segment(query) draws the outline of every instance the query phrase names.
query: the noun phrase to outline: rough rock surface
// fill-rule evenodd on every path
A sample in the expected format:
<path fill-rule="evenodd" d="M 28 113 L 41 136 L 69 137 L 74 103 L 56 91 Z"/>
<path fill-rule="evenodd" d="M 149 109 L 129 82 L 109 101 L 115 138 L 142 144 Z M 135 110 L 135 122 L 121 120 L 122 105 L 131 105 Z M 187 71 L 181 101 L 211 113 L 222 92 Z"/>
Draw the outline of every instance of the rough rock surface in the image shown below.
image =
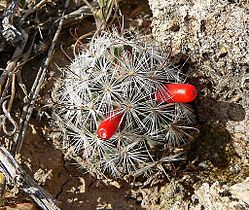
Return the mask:
<path fill-rule="evenodd" d="M 180 182 L 175 182 L 168 185 L 162 188 L 161 192 L 160 197 L 161 203 L 154 209 L 169 209 L 173 210 L 184 209 L 199 210 L 203 209 L 218 210 L 236 210 L 240 209 L 241 210 L 249 208 L 248 196 L 249 190 L 248 186 L 249 182 L 248 178 L 239 184 L 236 184 L 230 187 L 218 181 L 211 185 L 207 183 L 203 183 L 200 187 L 193 192 L 189 199 L 183 199 L 189 193 Z"/>
<path fill-rule="evenodd" d="M 226 120 L 230 131 L 235 134 L 240 134 L 242 138 L 248 141 L 249 132 L 248 113 L 246 116 L 245 109 L 249 103 L 249 53 L 248 49 L 249 45 L 249 7 L 248 3 L 234 1 L 202 0 L 194 0 L 190 1 L 180 0 L 179 1 L 171 0 L 166 1 L 162 0 L 149 0 L 150 5 L 153 13 L 153 33 L 157 40 L 164 43 L 172 48 L 172 56 L 176 62 L 182 59 L 188 59 L 189 69 L 193 76 L 209 78 L 211 83 L 212 89 L 210 96 L 219 101 L 225 101 L 230 104 L 224 107 L 226 114 L 222 113 L 222 119 Z M 221 119 L 219 110 L 216 110 L 216 119 Z M 207 94 L 203 89 L 202 95 Z"/>
<path fill-rule="evenodd" d="M 189 165 L 193 168 L 197 168 L 206 171 L 197 175 L 199 187 L 194 186 L 195 192 L 183 192 L 194 195 L 197 199 L 199 203 L 206 202 L 204 206 L 210 209 L 207 204 L 213 201 L 212 195 L 219 202 L 226 203 L 223 205 L 219 204 L 211 209 L 233 209 L 238 204 L 243 203 L 240 196 L 232 205 L 229 199 L 222 198 L 218 185 L 215 181 L 221 179 L 230 186 L 235 183 L 240 182 L 249 175 L 248 167 L 249 155 L 249 65 L 249 5 L 247 1 L 219 0 L 193 0 L 189 1 L 183 0 L 148 0 L 153 14 L 153 21 L 152 25 L 153 35 L 158 42 L 170 47 L 172 51 L 170 56 L 175 64 L 180 65 L 189 77 L 190 82 L 196 85 L 199 91 L 199 98 L 194 104 L 196 111 L 201 134 L 197 141 L 192 143 L 194 149 L 193 160 Z M 174 204 L 169 204 L 165 198 L 161 198 L 161 203 L 168 204 L 162 208 L 173 208 Z M 182 205 L 182 199 L 175 201 L 176 209 L 183 209 L 176 205 Z M 215 183 L 210 187 L 206 182 Z M 191 209 L 201 209 L 196 207 L 192 206 Z M 161 192 L 165 194 L 166 191 L 162 189 Z M 241 195 L 246 195 L 244 191 Z M 207 196 L 209 191 L 211 196 Z M 243 186 L 238 184 L 238 187 Z"/>

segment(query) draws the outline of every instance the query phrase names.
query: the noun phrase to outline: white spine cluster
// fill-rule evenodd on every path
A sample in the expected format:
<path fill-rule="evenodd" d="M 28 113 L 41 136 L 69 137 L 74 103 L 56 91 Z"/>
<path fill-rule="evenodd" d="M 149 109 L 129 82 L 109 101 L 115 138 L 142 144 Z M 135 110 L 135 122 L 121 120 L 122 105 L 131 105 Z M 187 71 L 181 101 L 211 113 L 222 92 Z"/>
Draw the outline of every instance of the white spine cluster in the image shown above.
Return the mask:
<path fill-rule="evenodd" d="M 166 83 L 183 83 L 185 79 L 174 66 L 170 65 L 166 55 L 160 51 L 158 47 L 144 43 L 134 38 L 124 38 L 115 33 L 103 33 L 102 35 L 93 39 L 64 71 L 61 81 L 60 87 L 55 93 L 57 101 L 56 115 L 59 116 L 64 125 L 66 132 L 66 138 L 64 138 L 64 147 L 73 149 L 73 155 L 81 157 L 84 165 L 84 159 L 93 166 L 96 171 L 116 177 L 121 177 L 127 174 L 134 174 L 139 171 L 148 173 L 147 166 L 152 165 L 159 159 L 163 158 L 168 161 L 171 157 L 162 157 L 162 150 L 169 147 L 175 147 L 182 143 L 186 142 L 189 137 L 188 131 L 194 119 L 192 110 L 185 104 L 157 102 L 152 94 Z M 117 131 L 109 140 L 103 140 L 97 134 L 97 130 L 100 123 L 110 114 L 116 115 L 121 114 L 122 118 Z"/>

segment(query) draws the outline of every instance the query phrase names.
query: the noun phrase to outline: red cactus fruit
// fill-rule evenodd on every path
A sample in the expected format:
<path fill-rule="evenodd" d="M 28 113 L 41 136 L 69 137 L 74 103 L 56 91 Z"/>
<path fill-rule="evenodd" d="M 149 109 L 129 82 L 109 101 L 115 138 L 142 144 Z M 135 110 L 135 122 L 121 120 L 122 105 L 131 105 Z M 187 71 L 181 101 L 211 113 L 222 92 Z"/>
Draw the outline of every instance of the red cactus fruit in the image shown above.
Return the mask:
<path fill-rule="evenodd" d="M 114 134 L 117 131 L 118 127 L 120 124 L 122 117 L 123 114 L 121 113 L 114 112 L 110 114 L 100 123 L 100 124 L 97 130 L 97 134 L 101 139 L 105 140 L 109 140 Z"/>
<path fill-rule="evenodd" d="M 197 91 L 196 87 L 190 84 L 178 84 L 174 83 L 176 84 L 165 84 L 161 89 L 157 90 L 155 94 L 155 98 L 157 101 L 171 103 L 188 103 L 194 101 L 197 96 Z"/>

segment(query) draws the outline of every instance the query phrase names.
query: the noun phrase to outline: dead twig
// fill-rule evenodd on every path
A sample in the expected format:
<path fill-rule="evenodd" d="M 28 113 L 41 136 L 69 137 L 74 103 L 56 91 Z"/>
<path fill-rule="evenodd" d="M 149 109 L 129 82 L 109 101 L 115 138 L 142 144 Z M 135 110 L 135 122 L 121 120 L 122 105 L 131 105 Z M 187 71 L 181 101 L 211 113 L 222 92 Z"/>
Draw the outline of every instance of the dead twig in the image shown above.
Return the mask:
<path fill-rule="evenodd" d="M 12 76 L 12 80 L 11 91 L 11 95 L 10 100 L 8 106 L 8 110 L 7 108 L 8 112 L 10 112 L 12 107 L 15 95 L 15 85 L 16 77 L 15 72 Z"/>
<path fill-rule="evenodd" d="M 0 116 L 1 121 L 0 125 L 1 124 L 3 131 L 6 135 L 10 136 L 14 134 L 16 132 L 17 126 L 16 122 L 14 120 L 11 116 L 6 107 L 6 105 L 7 101 L 4 101 L 2 105 L 3 115 Z M 7 120 L 12 124 L 13 128 L 11 131 L 8 131 L 6 124 L 6 120 Z"/>
<path fill-rule="evenodd" d="M 24 12 L 26 13 L 22 16 L 21 21 L 23 23 L 27 16 L 31 14 L 37 10 L 37 9 L 41 7 L 49 1 L 47 0 L 43 0 L 41 1 L 35 5 L 35 6 L 30 9 Z"/>
<path fill-rule="evenodd" d="M 90 8 L 86 5 L 85 5 L 74 11 L 72 12 L 60 18 L 55 21 L 56 22 L 60 21 L 61 19 L 62 18 L 64 19 L 63 24 L 63 26 L 72 24 L 73 22 L 81 20 L 86 17 L 89 16 L 93 15 Z M 90 7 L 95 9 L 93 10 L 98 10 L 99 8 L 99 4 L 95 1 L 93 1 L 90 3 L 88 3 L 92 6 Z"/>
<path fill-rule="evenodd" d="M 4 17 L 2 22 L 3 28 L 3 29 L 2 33 L 4 37 L 6 42 L 10 42 L 14 44 L 14 43 L 19 41 L 22 40 L 22 44 L 17 46 L 17 47 L 10 62 L 8 64 L 5 70 L 1 76 L 0 79 L 0 95 L 2 98 L 2 93 L 6 80 L 11 72 L 14 70 L 19 59 L 19 58 L 22 54 L 27 41 L 28 37 L 24 30 L 19 31 L 12 25 L 12 21 L 15 9 L 18 1 L 17 2 L 16 0 L 11 2 L 7 9 Z"/>
<path fill-rule="evenodd" d="M 21 167 L 10 153 L 4 147 L 0 146 L 0 170 L 4 175 L 6 178 L 8 184 L 15 185 L 30 196 L 36 203 L 40 207 L 45 210 L 59 210 L 59 208 L 56 204 L 55 199 L 47 192 L 36 183 Z"/>
<path fill-rule="evenodd" d="M 48 55 L 42 66 L 40 67 L 33 85 L 29 94 L 29 103 L 23 107 L 23 110 L 22 115 L 20 121 L 20 129 L 18 133 L 15 137 L 14 139 L 14 143 L 11 149 L 12 154 L 18 154 L 22 146 L 26 131 L 30 117 L 32 113 L 35 102 L 42 85 L 44 82 L 47 70 L 53 55 L 55 44 L 59 36 L 63 23 L 63 18 L 62 18 L 59 23 L 57 30 L 52 41 L 52 43 L 48 53 Z M 62 17 L 63 17 L 65 13 L 69 3 L 69 0 L 67 0 L 65 4 L 63 14 L 62 12 Z"/>

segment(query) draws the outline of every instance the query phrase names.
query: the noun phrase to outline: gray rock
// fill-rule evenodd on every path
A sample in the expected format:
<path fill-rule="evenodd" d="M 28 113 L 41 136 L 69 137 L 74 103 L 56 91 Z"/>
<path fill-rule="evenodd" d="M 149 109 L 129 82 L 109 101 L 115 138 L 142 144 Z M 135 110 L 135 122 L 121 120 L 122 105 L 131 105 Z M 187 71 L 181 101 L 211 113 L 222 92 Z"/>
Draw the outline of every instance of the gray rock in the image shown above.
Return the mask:
<path fill-rule="evenodd" d="M 228 125 L 228 130 L 234 133 L 240 133 L 244 140 L 249 134 L 249 119 L 247 109 L 249 102 L 249 90 L 247 86 L 249 75 L 249 18 L 248 14 L 249 4 L 243 1 L 235 2 L 212 0 L 194 0 L 190 1 L 180 0 L 148 0 L 153 14 L 153 34 L 158 41 L 172 48 L 171 57 L 175 63 L 180 64 L 182 60 L 187 60 L 189 65 L 188 69 L 188 73 L 196 78 L 205 78 L 211 82 L 211 88 L 206 88 L 204 82 L 197 81 L 199 85 L 200 99 L 204 98 L 208 95 L 210 104 L 207 104 L 205 100 L 206 106 L 215 106 L 205 112 L 210 112 L 210 116 L 200 114 L 203 121 L 211 120 L 225 121 Z"/>
<path fill-rule="evenodd" d="M 191 81 L 196 85 L 199 91 L 199 97 L 196 102 L 196 110 L 198 117 L 200 123 L 210 126 L 225 126 L 225 128 L 231 138 L 231 144 L 237 155 L 241 158 L 241 162 L 234 164 L 233 161 L 235 157 L 231 157 L 229 165 L 230 172 L 234 174 L 241 173 L 248 167 L 249 151 L 249 84 L 249 17 L 248 13 L 249 9 L 248 1 L 194 0 L 189 1 L 183 0 L 148 0 L 153 14 L 153 20 L 152 25 L 153 35 L 158 42 L 164 44 L 172 49 L 170 56 L 174 63 L 181 65 L 187 61 L 187 65 L 182 67 L 190 77 Z M 248 178 L 246 181 L 235 185 L 229 188 L 229 185 L 221 185 L 218 181 L 211 185 L 203 182 L 201 187 L 197 188 L 192 196 L 190 200 L 181 200 L 182 195 L 177 195 L 173 198 L 169 197 L 167 191 L 161 199 L 161 209 L 216 209 L 220 210 L 233 209 L 249 209 L 248 202 L 249 195 L 248 188 Z M 213 155 L 218 151 L 213 151 Z"/>

